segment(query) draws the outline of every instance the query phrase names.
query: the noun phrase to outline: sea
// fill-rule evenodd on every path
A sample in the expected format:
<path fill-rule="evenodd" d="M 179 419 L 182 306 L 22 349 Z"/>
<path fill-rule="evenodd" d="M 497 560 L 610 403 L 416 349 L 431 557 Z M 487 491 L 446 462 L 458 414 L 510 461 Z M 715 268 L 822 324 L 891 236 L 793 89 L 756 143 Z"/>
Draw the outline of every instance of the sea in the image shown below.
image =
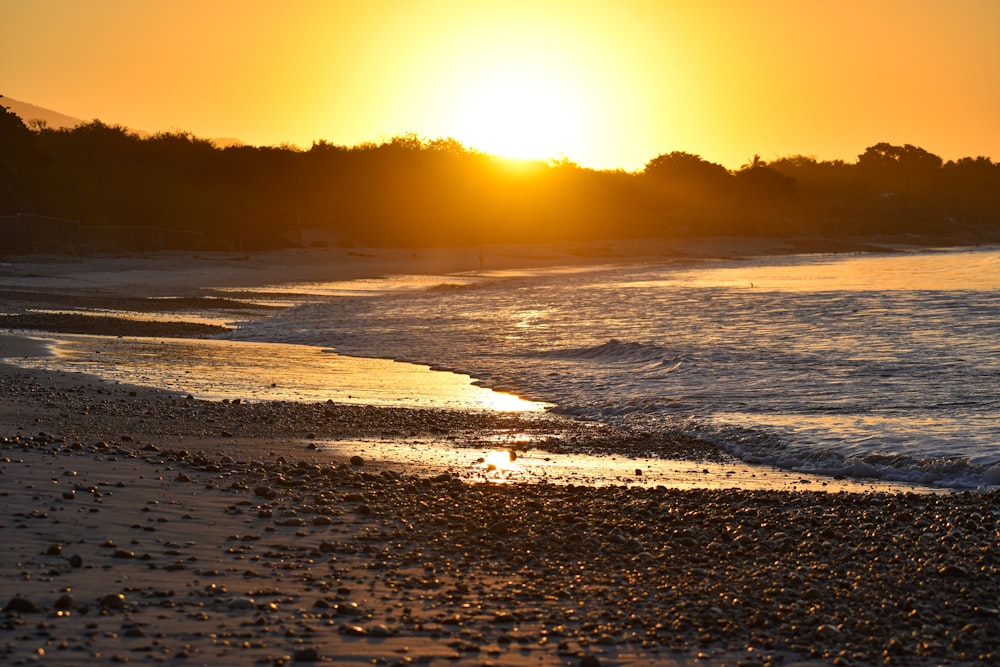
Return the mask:
<path fill-rule="evenodd" d="M 1000 247 L 853 254 L 812 254 L 722 259 L 673 259 L 654 262 L 496 271 L 487 270 L 451 275 L 396 275 L 370 280 L 278 285 L 252 289 L 255 298 L 297 303 L 267 318 L 245 321 L 216 340 L 198 340 L 49 336 L 59 349 L 57 357 L 17 360 L 22 365 L 83 371 L 114 381 L 154 386 L 209 399 L 336 401 L 407 407 L 543 411 L 659 434 L 684 434 L 710 441 L 751 466 L 831 478 L 863 479 L 962 490 L 982 490 L 1000 486 Z M 608 466 L 607 460 L 594 460 L 592 470 Z"/>
<path fill-rule="evenodd" d="M 278 287 L 278 291 L 297 289 L 311 296 L 306 303 L 236 329 L 228 339 L 319 347 L 343 355 L 408 362 L 471 376 L 476 384 L 547 404 L 552 411 L 594 421 L 662 433 L 683 433 L 710 441 L 745 461 L 818 475 L 864 477 L 959 489 L 983 489 L 1000 485 L 1000 248 L 975 248 L 856 254 L 818 254 L 651 263 L 413 277 Z"/>

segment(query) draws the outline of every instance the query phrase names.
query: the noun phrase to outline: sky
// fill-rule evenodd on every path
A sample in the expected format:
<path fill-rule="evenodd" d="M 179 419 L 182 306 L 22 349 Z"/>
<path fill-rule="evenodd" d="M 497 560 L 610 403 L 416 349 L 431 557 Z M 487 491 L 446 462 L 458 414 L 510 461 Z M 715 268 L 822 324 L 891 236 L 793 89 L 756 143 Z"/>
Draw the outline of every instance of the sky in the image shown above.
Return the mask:
<path fill-rule="evenodd" d="M 765 161 L 792 155 L 852 161 L 874 143 L 913 144 L 947 159 L 984 156 L 1000 162 L 1000 1 L 991 0 L 839 0 L 835 3 L 792 0 L 294 0 L 3 0 L 0 6 L 0 94 L 75 117 L 147 131 L 184 131 L 202 138 L 233 138 L 255 146 L 289 144 L 307 148 L 317 141 L 351 146 L 411 133 L 426 139 L 453 137 L 471 148 L 514 157 L 566 158 L 588 168 L 636 171 L 662 152 L 687 151 L 735 170 L 758 154 Z"/>

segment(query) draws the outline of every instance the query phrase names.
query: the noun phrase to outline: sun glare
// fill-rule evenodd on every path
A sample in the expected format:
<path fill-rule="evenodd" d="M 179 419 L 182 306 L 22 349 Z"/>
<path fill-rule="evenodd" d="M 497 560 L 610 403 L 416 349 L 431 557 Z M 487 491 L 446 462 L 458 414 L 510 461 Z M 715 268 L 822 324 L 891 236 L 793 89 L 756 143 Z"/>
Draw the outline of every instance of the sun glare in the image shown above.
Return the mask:
<path fill-rule="evenodd" d="M 526 66 L 523 70 L 514 69 L 489 75 L 483 75 L 461 91 L 454 110 L 457 137 L 470 147 L 499 156 L 523 159 L 545 159 L 571 155 L 574 148 L 580 145 L 580 118 L 583 110 L 579 108 L 580 102 L 567 87 L 566 82 L 535 72 Z"/>
<path fill-rule="evenodd" d="M 491 450 L 483 459 L 482 465 L 489 471 L 500 471 L 502 472 L 513 467 L 518 455 L 512 450 Z"/>

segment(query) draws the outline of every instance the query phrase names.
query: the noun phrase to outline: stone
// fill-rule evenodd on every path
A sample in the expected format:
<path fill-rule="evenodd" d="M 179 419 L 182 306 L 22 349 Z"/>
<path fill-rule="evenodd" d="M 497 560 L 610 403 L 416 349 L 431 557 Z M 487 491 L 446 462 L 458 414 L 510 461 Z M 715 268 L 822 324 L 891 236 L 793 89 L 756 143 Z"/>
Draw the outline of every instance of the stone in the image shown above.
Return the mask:
<path fill-rule="evenodd" d="M 59 597 L 54 604 L 55 609 L 60 610 L 69 610 L 75 608 L 75 600 L 73 596 L 67 593 Z"/>
<path fill-rule="evenodd" d="M 292 662 L 316 662 L 320 661 L 321 657 L 317 649 L 309 647 L 296 650 L 292 656 Z"/>
<path fill-rule="evenodd" d="M 125 605 L 125 596 L 121 592 L 116 594 L 110 594 L 106 595 L 100 599 L 99 604 L 102 608 L 118 610 L 124 609 Z"/>
<path fill-rule="evenodd" d="M 967 578 L 969 575 L 965 569 L 955 564 L 950 564 L 944 566 L 939 569 L 939 575 L 944 577 L 955 578 Z"/>
<path fill-rule="evenodd" d="M 37 613 L 40 611 L 34 603 L 26 598 L 19 596 L 15 596 L 8 601 L 4 608 L 4 612 L 27 613 Z"/>

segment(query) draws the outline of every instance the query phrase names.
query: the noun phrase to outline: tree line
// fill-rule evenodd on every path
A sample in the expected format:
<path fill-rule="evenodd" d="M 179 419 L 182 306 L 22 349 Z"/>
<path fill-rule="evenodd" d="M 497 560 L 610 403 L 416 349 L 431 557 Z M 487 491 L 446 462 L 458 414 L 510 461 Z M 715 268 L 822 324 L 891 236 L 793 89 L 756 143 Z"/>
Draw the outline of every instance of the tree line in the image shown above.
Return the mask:
<path fill-rule="evenodd" d="M 838 239 L 914 234 L 933 239 L 992 242 L 1000 240 L 1000 165 L 983 156 L 947 162 L 920 147 L 880 143 L 868 148 L 852 163 L 793 156 L 766 162 L 755 156 L 735 171 L 686 152 L 663 153 L 649 161 L 641 172 L 592 170 L 568 161 L 513 161 L 470 150 L 454 139 L 427 140 L 411 135 L 350 147 L 319 141 L 306 150 L 288 146 L 233 146 L 222 148 L 188 133 L 170 132 L 142 138 L 124 128 L 95 121 L 66 130 L 26 124 L 0 104 L 0 222 L 4 222 L 0 252 L 65 250 L 138 249 L 256 250 L 301 244 L 301 229 L 326 229 L 350 244 L 404 247 L 524 243 L 621 238 L 716 236 L 763 236 Z"/>

